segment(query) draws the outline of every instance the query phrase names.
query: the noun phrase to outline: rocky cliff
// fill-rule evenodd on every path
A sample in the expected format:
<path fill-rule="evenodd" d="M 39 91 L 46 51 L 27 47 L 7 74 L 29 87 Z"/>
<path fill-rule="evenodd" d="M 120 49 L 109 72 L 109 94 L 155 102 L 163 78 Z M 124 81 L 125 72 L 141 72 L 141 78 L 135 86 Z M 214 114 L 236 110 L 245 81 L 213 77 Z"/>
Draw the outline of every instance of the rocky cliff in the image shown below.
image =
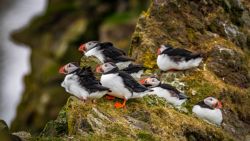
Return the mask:
<path fill-rule="evenodd" d="M 131 42 L 130 55 L 137 59 L 137 62 L 144 64 L 148 69 L 147 74 L 160 74 L 162 81 L 169 83 L 184 91 L 190 98 L 181 110 L 173 108 L 162 99 L 157 97 L 147 96 L 141 99 L 129 100 L 125 109 L 115 109 L 113 106 L 114 102 L 103 99 L 97 100 L 97 103 L 84 103 L 74 97 L 70 97 L 58 116 L 56 120 L 48 122 L 39 137 L 34 137 L 34 139 L 83 140 L 188 140 L 192 141 L 221 140 L 245 140 L 249 139 L 250 131 L 250 87 L 250 24 L 250 2 L 245 0 L 155 0 L 151 4 L 148 10 L 140 15 Z M 181 72 L 169 72 L 161 74 L 156 65 L 156 49 L 162 44 L 170 44 L 174 46 L 202 53 L 204 57 L 202 65 L 198 68 Z M 191 110 L 192 106 L 207 96 L 214 96 L 219 98 L 223 104 L 223 114 L 224 120 L 221 127 L 214 126 L 192 115 Z M 82 58 L 82 65 L 87 63 L 83 63 L 87 59 Z M 68 58 L 64 58 L 66 63 Z"/>
<path fill-rule="evenodd" d="M 135 32 L 132 38 L 131 50 L 130 51 L 131 55 L 137 59 L 137 61 L 152 69 L 152 73 L 160 73 L 156 71 L 156 51 L 160 44 L 170 44 L 176 47 L 188 49 L 194 51 L 203 53 L 205 58 L 202 65 L 197 69 L 175 73 L 163 73 L 161 80 L 174 84 L 185 92 L 191 97 L 186 107 L 190 109 L 195 103 L 208 96 L 215 96 L 221 99 L 224 106 L 223 110 L 224 118 L 224 122 L 222 129 L 233 135 L 238 139 L 243 140 L 245 135 L 249 134 L 250 102 L 249 96 L 250 92 L 250 67 L 249 52 L 250 46 L 249 42 L 250 36 L 250 2 L 245 0 L 240 1 L 236 0 L 208 0 L 202 1 L 190 0 L 172 0 L 168 1 L 154 1 L 150 8 L 140 16 Z"/>

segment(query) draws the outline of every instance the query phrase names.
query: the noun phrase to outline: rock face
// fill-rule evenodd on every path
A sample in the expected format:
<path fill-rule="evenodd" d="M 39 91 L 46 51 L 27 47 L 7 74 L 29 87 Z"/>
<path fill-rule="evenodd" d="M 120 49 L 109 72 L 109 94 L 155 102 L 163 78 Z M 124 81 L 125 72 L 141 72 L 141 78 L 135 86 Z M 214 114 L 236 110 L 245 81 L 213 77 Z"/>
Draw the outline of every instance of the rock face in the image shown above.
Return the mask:
<path fill-rule="evenodd" d="M 42 133 L 41 138 L 56 137 L 63 139 L 65 135 L 74 140 L 232 140 L 232 137 L 217 127 L 204 122 L 196 118 L 191 115 L 179 112 L 172 108 L 162 99 L 152 96 L 147 96 L 142 99 L 129 100 L 125 109 L 115 109 L 113 101 L 103 99 L 99 99 L 96 104 L 90 103 L 84 103 L 76 98 L 74 97 L 70 97 L 67 103 L 60 113 L 57 120 L 48 123 Z"/>
<path fill-rule="evenodd" d="M 31 47 L 31 73 L 25 77 L 25 83 L 26 87 L 20 104 L 17 110 L 17 115 L 11 127 L 11 131 L 28 130 L 34 133 L 40 132 L 48 121 L 56 118 L 59 111 L 69 97 L 60 86 L 63 76 L 58 74 L 58 70 L 61 65 L 74 61 L 81 61 L 78 59 L 82 56 L 77 50 L 78 46 L 82 43 L 90 40 L 109 39 L 124 31 L 128 34 L 120 34 L 119 36 L 121 43 L 113 42 L 118 46 L 128 47 L 129 40 L 128 35 L 132 35 L 136 23 L 136 19 L 142 10 L 148 3 L 143 0 L 137 1 L 128 1 L 120 0 L 116 1 L 106 0 L 74 0 L 70 1 L 66 0 L 48 0 L 48 6 L 44 14 L 32 20 L 30 24 L 25 28 L 15 32 L 12 36 L 15 41 L 19 43 L 24 43 Z M 109 28 L 103 32 L 103 25 L 115 25 L 123 30 L 117 30 L 117 28 Z M 106 34 L 105 32 L 111 32 L 115 34 L 107 38 L 99 33 Z M 117 21 L 122 21 L 118 23 Z"/>
<path fill-rule="evenodd" d="M 249 24 L 250 10 L 250 2 L 246 0 L 207 0 L 203 1 L 187 0 L 171 0 L 167 1 L 155 1 L 146 12 L 141 15 L 132 38 L 132 42 L 130 52 L 131 55 L 136 58 L 139 63 L 143 63 L 146 67 L 151 68 L 151 72 L 158 73 L 156 63 L 156 52 L 158 47 L 162 44 L 170 44 L 176 47 L 184 48 L 193 51 L 204 53 L 204 60 L 202 65 L 197 69 L 174 73 L 163 73 L 161 80 L 172 84 L 184 91 L 190 98 L 186 108 L 190 109 L 197 102 L 208 96 L 215 96 L 222 100 L 223 104 L 223 112 L 224 120 L 222 129 L 233 135 L 239 140 L 244 140 L 245 136 L 249 134 L 250 128 L 249 120 L 250 114 L 248 109 L 250 108 L 250 69 L 249 52 L 250 46 L 249 42 L 250 28 Z"/>

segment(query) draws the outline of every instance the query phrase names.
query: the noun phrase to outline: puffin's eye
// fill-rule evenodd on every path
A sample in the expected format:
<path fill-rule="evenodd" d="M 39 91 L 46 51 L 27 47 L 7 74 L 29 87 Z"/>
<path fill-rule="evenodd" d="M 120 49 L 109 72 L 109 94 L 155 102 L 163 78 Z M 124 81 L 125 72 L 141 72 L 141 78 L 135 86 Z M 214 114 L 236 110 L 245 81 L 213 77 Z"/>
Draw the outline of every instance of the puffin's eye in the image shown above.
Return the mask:
<path fill-rule="evenodd" d="M 104 67 L 107 67 L 109 65 L 105 64 Z"/>

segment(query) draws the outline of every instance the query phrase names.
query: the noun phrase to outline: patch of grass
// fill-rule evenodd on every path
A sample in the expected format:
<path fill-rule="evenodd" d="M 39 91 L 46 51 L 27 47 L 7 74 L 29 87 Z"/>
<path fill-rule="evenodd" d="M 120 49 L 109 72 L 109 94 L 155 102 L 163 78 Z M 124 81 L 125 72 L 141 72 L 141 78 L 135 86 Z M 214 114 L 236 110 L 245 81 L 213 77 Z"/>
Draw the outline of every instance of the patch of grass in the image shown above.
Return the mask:
<path fill-rule="evenodd" d="M 138 140 L 143 141 L 155 141 L 155 137 L 151 134 L 150 133 L 141 131 L 142 132 L 140 132 L 137 134 Z"/>

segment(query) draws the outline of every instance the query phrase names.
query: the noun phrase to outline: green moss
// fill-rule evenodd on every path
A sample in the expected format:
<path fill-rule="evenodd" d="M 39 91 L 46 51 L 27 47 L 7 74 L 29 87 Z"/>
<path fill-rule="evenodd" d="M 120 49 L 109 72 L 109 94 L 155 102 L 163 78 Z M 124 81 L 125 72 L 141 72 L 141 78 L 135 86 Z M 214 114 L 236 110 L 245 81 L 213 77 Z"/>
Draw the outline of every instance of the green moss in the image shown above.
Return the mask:
<path fill-rule="evenodd" d="M 65 139 L 61 137 L 34 137 L 30 139 L 28 140 L 30 141 L 65 141 Z"/>
<path fill-rule="evenodd" d="M 199 74 L 194 76 L 183 78 L 182 81 L 184 81 L 186 85 L 186 95 L 187 93 L 190 97 L 190 98 L 187 103 L 186 106 L 189 110 L 190 112 L 193 106 L 194 105 L 205 98 L 209 96 L 213 96 L 216 97 L 219 95 L 220 91 L 221 90 L 217 88 L 219 87 L 217 86 L 211 82 L 208 81 L 204 79 L 204 78 L 201 73 L 199 76 Z"/>
<path fill-rule="evenodd" d="M 195 33 L 191 28 L 187 28 L 187 34 L 188 38 L 191 42 L 195 40 L 196 38 Z"/>
<path fill-rule="evenodd" d="M 155 137 L 151 134 L 147 132 L 140 132 L 137 134 L 138 140 L 143 141 L 155 141 Z"/>
<path fill-rule="evenodd" d="M 129 132 L 130 132 L 132 131 L 127 128 L 129 127 L 126 127 L 120 124 L 113 124 L 108 128 L 108 132 L 112 133 L 116 136 L 124 137 L 129 136 Z"/>
<path fill-rule="evenodd" d="M 45 127 L 41 133 L 41 136 L 45 137 L 52 136 L 57 136 L 66 135 L 68 132 L 68 126 L 66 116 L 66 108 L 62 108 L 62 109 L 59 114 L 56 120 L 55 121 L 51 121 L 47 123 Z"/>
<path fill-rule="evenodd" d="M 172 108 L 162 99 L 155 96 L 146 96 L 141 99 L 132 99 L 127 102 L 126 108 L 122 109 L 115 109 L 113 106 L 114 102 L 103 99 L 98 99 L 96 103 L 84 103 L 76 98 L 72 97 L 69 98 L 65 108 L 66 116 L 69 133 L 68 135 L 72 136 L 74 139 L 85 140 L 110 140 L 114 141 L 121 140 L 160 140 L 168 138 L 176 140 L 177 139 L 182 139 L 182 136 L 173 136 L 176 134 L 180 134 L 182 126 L 186 124 L 192 124 L 189 128 L 195 131 L 200 130 L 208 130 L 212 134 L 216 134 L 223 139 L 226 135 L 223 131 L 219 130 L 215 127 L 203 122 L 197 118 L 191 117 L 177 111 Z M 201 133 L 202 136 L 207 136 L 206 132 Z M 85 125 L 90 124 L 87 126 Z"/>
<path fill-rule="evenodd" d="M 141 59 L 142 59 L 144 63 L 142 64 L 147 68 L 153 69 L 156 65 L 156 61 L 155 61 L 157 57 L 157 56 L 153 54 L 149 51 L 145 51 L 144 54 Z"/>

